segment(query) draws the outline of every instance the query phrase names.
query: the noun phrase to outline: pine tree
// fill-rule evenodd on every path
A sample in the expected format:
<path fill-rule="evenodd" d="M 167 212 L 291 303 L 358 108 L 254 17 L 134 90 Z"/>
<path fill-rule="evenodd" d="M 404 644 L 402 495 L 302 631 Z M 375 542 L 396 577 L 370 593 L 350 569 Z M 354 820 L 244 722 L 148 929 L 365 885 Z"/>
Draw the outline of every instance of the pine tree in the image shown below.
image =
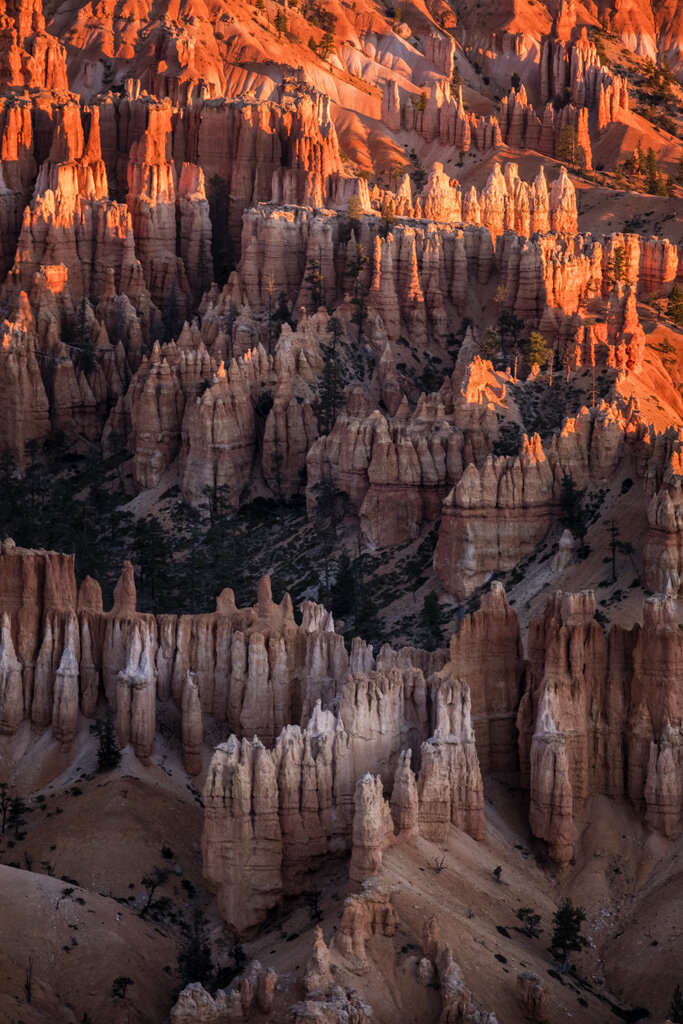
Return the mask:
<path fill-rule="evenodd" d="M 335 569 L 335 581 L 331 588 L 331 603 L 334 616 L 344 618 L 350 614 L 354 608 L 355 596 L 354 592 L 355 586 L 355 575 L 352 560 L 347 549 L 343 548 L 337 559 Z"/>
<path fill-rule="evenodd" d="M 318 47 L 318 54 L 323 60 L 327 60 L 335 51 L 335 46 L 334 37 L 331 32 L 327 31 L 323 36 Z"/>
<path fill-rule="evenodd" d="M 26 823 L 24 816 L 27 811 L 27 806 L 21 797 L 15 796 L 10 802 L 8 814 L 8 823 L 10 828 L 14 830 L 14 836 L 17 841 L 21 838 L 21 830 Z"/>
<path fill-rule="evenodd" d="M 206 920 L 197 908 L 178 957 L 178 967 L 183 986 L 196 982 L 206 984 L 213 972 L 214 966 L 212 960 L 211 948 L 206 931 Z"/>
<path fill-rule="evenodd" d="M 382 238 L 386 238 L 395 223 L 396 218 L 394 205 L 392 201 L 388 200 L 382 204 L 381 211 L 381 224 L 379 229 L 379 233 Z"/>
<path fill-rule="evenodd" d="M 545 338 L 537 331 L 532 331 L 529 337 L 529 340 L 526 347 L 525 356 L 527 363 L 531 367 L 535 364 L 542 368 L 546 364 L 551 357 L 552 351 Z"/>
<path fill-rule="evenodd" d="M 275 308 L 272 311 L 270 315 L 270 328 L 273 334 L 273 337 L 278 338 L 283 325 L 286 323 L 292 326 L 292 319 L 286 292 L 280 291 Z"/>
<path fill-rule="evenodd" d="M 274 24 L 278 34 L 278 39 L 280 39 L 283 32 L 286 33 L 288 29 L 288 21 L 284 10 L 280 9 L 277 13 L 274 20 Z"/>
<path fill-rule="evenodd" d="M 361 226 L 361 218 L 363 214 L 362 207 L 358 196 L 355 192 L 349 201 L 347 212 L 350 222 L 350 227 L 357 237 Z"/>
<path fill-rule="evenodd" d="M 519 74 L 516 72 L 514 72 L 511 77 L 511 88 L 516 91 L 520 89 L 521 80 Z"/>
<path fill-rule="evenodd" d="M 320 307 L 324 305 L 325 279 L 321 269 L 321 265 L 318 259 L 314 258 L 309 261 L 308 273 L 306 274 L 305 281 L 309 286 L 311 297 L 311 305 L 313 313 L 317 312 Z"/>
<path fill-rule="evenodd" d="M 650 147 L 647 152 L 644 163 L 645 187 L 647 192 L 653 194 L 657 194 L 659 178 L 657 170 L 656 156 L 653 149 Z"/>
<path fill-rule="evenodd" d="M 495 328 L 491 327 L 487 329 L 484 339 L 480 343 L 480 347 L 483 357 L 490 360 L 494 359 L 499 354 L 501 347 L 501 341 L 499 332 Z"/>
<path fill-rule="evenodd" d="M 587 528 L 587 516 L 584 506 L 584 491 L 578 491 L 573 478 L 570 473 L 564 473 L 561 488 L 560 503 L 562 524 L 580 539 L 581 553 L 585 551 L 584 541 Z"/>
<path fill-rule="evenodd" d="M 553 932 L 550 949 L 552 955 L 562 962 L 561 973 L 567 972 L 569 965 L 568 956 L 573 952 L 581 952 L 589 943 L 581 933 L 582 926 L 586 919 L 585 911 L 579 907 L 574 907 L 570 899 L 564 898 L 553 917 Z"/>
<path fill-rule="evenodd" d="M 683 993 L 680 985 L 676 985 L 673 995 L 671 1006 L 669 1012 L 669 1018 L 672 1024 L 683 1024 Z"/>
<path fill-rule="evenodd" d="M 541 919 L 541 915 L 537 914 L 533 908 L 525 907 L 520 907 L 516 912 L 516 916 L 524 924 L 524 932 L 528 937 L 533 938 L 537 937 L 540 932 L 539 926 Z"/>
<path fill-rule="evenodd" d="M 230 196 L 228 182 L 219 175 L 214 175 L 208 181 L 206 190 L 209 207 L 209 216 L 212 228 L 211 251 L 213 266 L 213 276 L 217 284 L 222 287 L 226 284 L 230 273 L 234 267 L 234 254 L 228 227 Z"/>
<path fill-rule="evenodd" d="M 332 339 L 330 344 L 322 346 L 324 361 L 319 390 L 318 426 L 321 434 L 328 434 L 334 424 L 343 396 L 343 384 L 337 356 L 337 343 L 343 332 L 343 327 L 338 317 L 334 316 L 329 319 L 327 330 Z"/>
<path fill-rule="evenodd" d="M 350 262 L 348 270 L 354 281 L 352 303 L 355 308 L 351 320 L 358 328 L 358 342 L 360 344 L 367 306 L 367 297 L 363 279 L 363 273 L 368 264 L 369 259 L 363 245 L 359 243 L 356 248 L 355 258 Z"/>
<path fill-rule="evenodd" d="M 612 284 L 621 282 L 625 280 L 627 268 L 627 255 L 625 247 L 620 245 L 615 247 L 612 252 L 608 261 L 607 268 L 608 278 Z"/>
<path fill-rule="evenodd" d="M 83 296 L 78 305 L 76 332 L 76 343 L 79 351 L 78 360 L 80 369 L 87 375 L 93 371 L 97 364 L 90 328 L 88 322 L 88 308 L 89 304 L 87 298 Z"/>
<path fill-rule="evenodd" d="M 162 313 L 165 331 L 166 341 L 177 340 L 184 325 L 182 293 L 176 276 L 173 281 L 168 297 L 167 301 Z"/>
<path fill-rule="evenodd" d="M 117 741 L 113 715 L 110 710 L 104 719 L 100 718 L 96 721 L 94 729 L 98 737 L 97 764 L 97 772 L 102 773 L 112 770 L 118 766 L 121 760 L 121 755 Z"/>
<path fill-rule="evenodd" d="M 155 909 L 157 902 L 154 898 L 158 888 L 166 882 L 170 874 L 168 869 L 155 866 L 150 873 L 144 876 L 141 880 L 141 884 L 145 891 L 146 899 L 144 904 L 140 911 L 138 916 L 144 919 L 146 915 L 151 909 Z"/>
<path fill-rule="evenodd" d="M 7 821 L 12 799 L 10 792 L 8 782 L 0 783 L 0 834 L 4 834 L 6 829 Z"/>
<path fill-rule="evenodd" d="M 667 309 L 669 318 L 678 326 L 683 325 L 683 288 L 675 281 L 668 298 Z"/>
<path fill-rule="evenodd" d="M 353 623 L 353 633 L 367 640 L 379 631 L 378 611 L 370 583 L 365 574 L 365 561 L 364 556 L 360 550 L 354 564 L 355 573 Z"/>
<path fill-rule="evenodd" d="M 421 618 L 423 627 L 427 636 L 427 650 L 433 650 L 441 646 L 443 641 L 442 618 L 442 611 L 435 590 L 424 596 Z"/>
<path fill-rule="evenodd" d="M 558 141 L 557 152 L 557 158 L 571 167 L 578 169 L 583 169 L 586 164 L 586 156 L 583 148 L 579 143 L 577 128 L 571 124 L 567 124 L 562 130 Z"/>

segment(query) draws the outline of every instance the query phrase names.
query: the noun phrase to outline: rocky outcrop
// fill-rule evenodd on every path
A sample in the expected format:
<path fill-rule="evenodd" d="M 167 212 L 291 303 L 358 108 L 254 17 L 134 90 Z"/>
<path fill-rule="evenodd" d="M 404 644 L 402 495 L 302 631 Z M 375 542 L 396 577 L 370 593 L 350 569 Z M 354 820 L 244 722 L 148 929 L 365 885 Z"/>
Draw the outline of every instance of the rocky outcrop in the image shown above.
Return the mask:
<path fill-rule="evenodd" d="M 482 596 L 480 610 L 464 618 L 457 633 L 452 636 L 450 644 L 450 659 L 444 671 L 454 680 L 459 680 L 467 684 L 471 699 L 471 716 L 480 767 L 483 773 L 516 771 L 518 766 L 516 715 L 522 693 L 525 669 L 524 651 L 517 616 L 508 604 L 503 586 L 499 583 L 493 583 L 489 592 Z"/>
<path fill-rule="evenodd" d="M 354 798 L 355 809 L 353 818 L 351 858 L 349 870 L 351 881 L 360 882 L 380 872 L 383 852 L 391 843 L 393 838 L 393 823 L 389 805 L 384 799 L 381 778 L 365 774 L 357 783 Z"/>
<path fill-rule="evenodd" d="M 288 1020 L 293 1024 L 347 1024 L 350 1020 L 357 1024 L 372 1024 L 374 1017 L 372 1007 L 363 1001 L 355 991 L 337 985 L 327 994 L 321 997 L 314 998 L 310 997 L 303 1002 L 295 1004 L 290 1008 Z"/>
<path fill-rule="evenodd" d="M 542 1023 L 547 1020 L 547 1005 L 546 990 L 539 975 L 532 971 L 522 971 L 517 974 L 517 992 L 521 1008 L 526 1020 Z"/>
<path fill-rule="evenodd" d="M 182 693 L 182 735 L 183 761 L 188 774 L 195 775 L 201 773 L 202 763 L 201 754 L 203 734 L 202 712 L 199 691 L 195 681 L 189 672 Z"/>
<path fill-rule="evenodd" d="M 466 461 L 485 459 L 498 428 L 494 410 L 495 403 L 504 401 L 505 387 L 495 376 L 490 365 L 475 357 L 463 380 L 458 369 L 444 384 L 439 392 L 420 399 L 412 414 L 403 404 L 392 418 L 387 418 L 377 410 L 364 417 L 341 414 L 328 436 L 320 438 L 310 449 L 307 459 L 309 508 L 314 506 L 316 485 L 321 481 L 325 472 L 331 472 L 338 487 L 347 493 L 358 510 L 363 531 L 371 542 L 382 545 L 402 543 L 416 536 L 422 523 L 437 519 L 448 487 L 460 479 Z"/>
<path fill-rule="evenodd" d="M 584 408 L 576 418 L 568 419 L 546 450 L 538 436 L 523 439 L 519 456 L 489 456 L 479 468 L 472 462 L 445 500 L 434 564 L 445 588 L 462 600 L 484 583 L 489 573 L 509 570 L 533 552 L 557 517 L 562 480 L 565 473 L 570 474 L 579 488 L 592 480 L 605 479 L 629 450 L 640 456 L 648 447 L 642 448 L 647 430 L 634 404 L 619 402 L 611 406 L 604 403 L 590 411 Z"/>
<path fill-rule="evenodd" d="M 419 829 L 419 800 L 415 775 L 411 768 L 411 750 L 406 750 L 401 753 L 394 778 L 391 795 L 390 805 L 396 839 L 414 845 Z"/>
<path fill-rule="evenodd" d="M 272 1007 L 278 977 L 272 968 L 265 969 L 259 961 L 255 960 L 250 965 L 246 972 L 235 981 L 228 989 L 218 990 L 214 996 L 210 995 L 199 982 L 191 983 L 182 990 L 170 1014 L 171 1024 L 224 1024 L 228 1022 L 237 1024 L 250 1019 L 253 1011 L 264 1014 L 269 1014 Z"/>
<path fill-rule="evenodd" d="M 648 521 L 648 531 L 644 554 L 646 583 L 651 591 L 669 597 L 676 597 L 679 593 L 683 571 L 683 501 L 681 497 L 681 477 L 677 474 L 668 478 L 667 482 L 651 499 L 647 509 Z"/>
<path fill-rule="evenodd" d="M 644 624 L 630 631 L 614 626 L 607 637 L 593 616 L 596 607 L 593 593 L 559 595 L 550 600 L 541 621 L 530 625 L 529 642 L 530 671 L 518 718 L 523 783 L 530 788 L 530 824 L 535 834 L 547 840 L 552 857 L 563 865 L 571 859 L 578 833 L 577 821 L 592 793 L 618 797 L 627 794 L 652 826 L 671 838 L 679 833 L 682 821 L 680 735 L 676 725 L 680 711 L 681 678 L 676 665 L 681 641 L 681 628 L 675 625 L 671 602 L 664 597 L 649 598 L 644 605 Z"/>
<path fill-rule="evenodd" d="M 465 985 L 461 969 L 454 959 L 450 946 L 440 940 L 438 920 L 432 917 L 425 925 L 423 933 L 423 945 L 424 957 L 420 964 L 421 972 L 426 973 L 430 964 L 437 978 L 441 994 L 442 1010 L 439 1018 L 440 1024 L 451 1022 L 461 1022 L 471 1024 L 498 1024 L 495 1014 L 485 1011 L 475 999 L 472 993 Z"/>
<path fill-rule="evenodd" d="M 412 96 L 401 103 L 396 83 L 390 81 L 383 94 L 381 112 L 382 120 L 390 129 L 396 131 L 403 128 L 409 131 L 417 131 L 428 143 L 437 139 L 443 144 L 453 146 L 464 154 L 473 149 L 483 151 L 499 147 L 502 141 L 498 120 L 494 117 L 480 117 L 465 111 L 460 87 L 456 96 L 451 95 L 449 80 L 439 79 L 430 88 L 424 108 L 413 102 Z M 439 40 L 431 45 L 441 49 Z M 451 39 L 446 40 L 452 47 Z M 452 49 L 450 59 L 452 63 Z"/>
<path fill-rule="evenodd" d="M 366 943 L 373 935 L 394 936 L 399 923 L 398 915 L 392 904 L 390 894 L 384 890 L 366 886 L 361 893 L 352 895 L 346 899 L 338 931 L 334 937 L 333 946 L 346 960 L 351 970 L 363 974 L 369 967 L 366 951 Z"/>
<path fill-rule="evenodd" d="M 436 707 L 436 732 L 421 748 L 421 765 L 417 783 L 419 803 L 419 831 L 422 836 L 433 842 L 443 844 L 451 824 L 463 829 L 476 839 L 484 838 L 486 831 L 483 807 L 483 787 L 472 727 L 470 694 L 468 686 L 459 681 L 452 682 L 442 677 L 433 695 Z"/>
<path fill-rule="evenodd" d="M 324 940 L 322 928 L 318 926 L 315 930 L 313 951 L 306 967 L 303 981 L 304 989 L 307 994 L 314 992 L 328 992 L 332 986 L 332 975 L 329 949 Z"/>

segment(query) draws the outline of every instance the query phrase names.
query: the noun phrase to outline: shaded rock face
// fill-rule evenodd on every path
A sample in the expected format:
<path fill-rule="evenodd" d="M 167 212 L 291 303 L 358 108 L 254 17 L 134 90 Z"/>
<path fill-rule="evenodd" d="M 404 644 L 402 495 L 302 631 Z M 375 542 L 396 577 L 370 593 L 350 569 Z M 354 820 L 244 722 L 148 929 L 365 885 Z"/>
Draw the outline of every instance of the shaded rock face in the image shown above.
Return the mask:
<path fill-rule="evenodd" d="M 471 698 L 471 715 L 480 766 L 483 773 L 516 771 L 518 767 L 518 751 L 516 717 L 522 692 L 525 670 L 524 652 L 517 616 L 507 603 L 505 592 L 500 583 L 494 583 L 489 592 L 482 597 L 480 610 L 462 621 L 459 631 L 451 639 L 449 661 L 443 672 L 468 684 Z"/>
<path fill-rule="evenodd" d="M 376 410 L 365 416 L 344 414 L 338 417 L 330 434 L 319 439 L 310 449 L 307 458 L 307 496 L 309 508 L 315 508 L 316 486 L 331 472 L 338 486 L 347 492 L 358 512 L 363 532 L 371 543 L 381 545 L 399 544 L 417 536 L 423 522 L 437 520 L 449 488 L 461 478 L 468 459 L 481 464 L 490 452 L 491 440 L 499 431 L 493 404 L 504 401 L 505 385 L 499 383 L 490 366 L 476 355 L 463 380 L 458 367 L 437 393 L 421 397 L 413 413 L 403 402 L 393 417 L 387 417 Z"/>
<path fill-rule="evenodd" d="M 45 728 L 51 724 L 64 742 L 73 735 L 75 710 L 91 718 L 100 693 L 116 712 L 120 744 L 131 742 L 143 761 L 152 753 L 156 701 L 173 699 L 182 712 L 183 744 L 188 771 L 198 770 L 204 714 L 227 722 L 241 736 L 259 730 L 269 744 L 286 724 L 302 715 L 307 719 L 317 699 L 334 696 L 348 672 L 349 660 L 342 639 L 323 616 L 318 623 L 309 608 L 302 627 L 297 626 L 288 595 L 280 606 L 273 603 L 267 577 L 261 582 L 257 606 L 237 610 L 231 590 L 219 596 L 216 612 L 197 616 L 154 615 L 137 612 L 133 568 L 127 562 L 115 590 L 113 609 L 104 613 L 99 585 L 87 577 L 77 593 L 73 557 L 21 549 L 5 540 L 0 555 L 0 614 L 4 623 L 2 636 L 3 694 L 0 706 L 4 732 L 13 733 L 24 717 Z M 394 669 L 393 686 L 400 674 Z"/>
<path fill-rule="evenodd" d="M 558 595 L 549 602 L 542 620 L 531 624 L 529 634 L 529 672 L 518 715 L 522 779 L 530 794 L 530 823 L 534 834 L 547 840 L 552 858 L 564 865 L 572 858 L 577 835 L 575 819 L 594 792 L 616 797 L 627 795 L 649 823 L 670 838 L 679 834 L 682 821 L 680 731 L 675 722 L 680 722 L 681 674 L 678 664 L 682 633 L 674 622 L 672 605 L 667 598 L 655 597 L 645 601 L 643 626 L 629 631 L 614 626 L 607 637 L 594 618 L 595 600 L 593 593 Z"/>
<path fill-rule="evenodd" d="M 272 968 L 265 969 L 257 959 L 251 963 L 246 971 L 227 989 L 217 991 L 214 996 L 207 992 L 200 982 L 191 983 L 183 989 L 171 1011 L 170 1018 L 171 1024 L 223 1024 L 227 1021 L 237 1022 L 249 1020 L 253 1012 L 269 1014 L 272 1007 L 278 976 Z"/>
<path fill-rule="evenodd" d="M 555 435 L 549 447 L 544 449 L 539 436 L 523 439 L 519 456 L 488 456 L 480 467 L 471 462 L 445 500 L 434 563 L 444 587 L 462 601 L 483 584 L 490 573 L 510 570 L 534 550 L 557 518 L 563 476 L 568 473 L 581 486 L 607 477 L 628 454 L 634 457 L 646 484 L 649 472 L 655 473 L 663 452 L 650 442 L 652 433 L 641 419 L 634 403 L 619 401 L 612 405 L 602 404 L 590 411 L 584 407 L 576 418 L 568 419 L 559 435 Z"/>
<path fill-rule="evenodd" d="M 498 1024 L 495 1014 L 485 1011 L 465 985 L 461 969 L 454 959 L 450 946 L 440 940 L 438 919 L 433 917 L 423 925 L 423 948 L 424 956 L 419 966 L 424 977 L 436 977 L 441 991 L 442 1008 L 439 1020 L 443 1022 L 456 1021 L 466 1021 L 472 1024 Z"/>
<path fill-rule="evenodd" d="M 360 894 L 349 896 L 345 902 L 339 929 L 334 938 L 334 946 L 348 962 L 351 969 L 359 973 L 366 971 L 369 966 L 366 954 L 366 943 L 374 935 L 394 936 L 399 922 L 398 915 L 391 902 L 390 894 L 380 888 L 366 888 Z"/>
<path fill-rule="evenodd" d="M 392 842 L 394 832 L 391 811 L 388 804 L 384 799 L 381 778 L 366 774 L 358 781 L 354 797 L 355 807 L 352 826 L 352 846 L 349 876 L 352 881 L 360 882 L 378 873 L 381 867 L 383 850 Z"/>
<path fill-rule="evenodd" d="M 222 917 L 241 932 L 255 927 L 286 893 L 301 891 L 306 874 L 317 867 L 321 857 L 351 852 L 351 878 L 357 882 L 380 872 L 382 853 L 394 838 L 394 823 L 380 775 L 395 779 L 391 804 L 402 839 L 419 831 L 428 838 L 446 833 L 451 823 L 478 838 L 484 837 L 483 790 L 472 733 L 466 689 L 459 694 L 460 707 L 451 714 L 450 732 L 443 726 L 421 749 L 422 766 L 417 782 L 400 745 L 415 719 L 409 705 L 411 701 L 421 706 L 426 693 L 416 690 L 413 669 L 402 675 L 393 669 L 349 677 L 343 684 L 338 716 L 317 705 L 306 728 L 287 726 L 269 751 L 259 742 L 234 737 L 215 749 L 204 789 L 206 812 L 202 844 L 205 881 L 217 892 Z M 444 684 L 435 675 L 431 702 L 452 700 L 452 689 L 440 697 Z M 420 718 L 414 727 L 417 746 L 431 725 Z"/>
<path fill-rule="evenodd" d="M 532 971 L 521 971 L 517 977 L 517 991 L 521 1008 L 526 1020 L 537 1022 L 547 1021 L 547 1005 L 546 990 L 539 975 Z"/>

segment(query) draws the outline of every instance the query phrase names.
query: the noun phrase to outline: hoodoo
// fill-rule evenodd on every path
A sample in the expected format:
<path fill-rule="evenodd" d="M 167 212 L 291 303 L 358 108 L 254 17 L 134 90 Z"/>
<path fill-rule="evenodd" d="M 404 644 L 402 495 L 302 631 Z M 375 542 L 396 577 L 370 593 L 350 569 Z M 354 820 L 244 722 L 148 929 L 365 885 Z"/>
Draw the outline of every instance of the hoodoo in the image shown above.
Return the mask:
<path fill-rule="evenodd" d="M 491 1024 L 527 1021 L 683 1020 L 683 595 L 683 74 L 681 14 L 670 4 L 436 0 L 385 5 L 369 0 L 212 0 L 127 4 L 0 0 L 0 907 L 0 1019 L 28 1024 L 260 1024 Z"/>

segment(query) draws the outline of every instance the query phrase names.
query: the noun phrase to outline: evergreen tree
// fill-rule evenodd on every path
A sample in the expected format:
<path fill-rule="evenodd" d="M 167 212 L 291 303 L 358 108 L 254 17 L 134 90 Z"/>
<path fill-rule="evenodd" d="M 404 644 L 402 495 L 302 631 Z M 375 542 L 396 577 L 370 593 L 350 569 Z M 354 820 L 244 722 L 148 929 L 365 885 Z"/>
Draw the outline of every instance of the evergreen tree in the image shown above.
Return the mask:
<path fill-rule="evenodd" d="M 683 325 L 683 288 L 675 281 L 668 298 L 667 309 L 669 318 L 678 326 Z"/>
<path fill-rule="evenodd" d="M 334 37 L 332 33 L 328 31 L 323 36 L 318 47 L 318 54 L 323 60 L 327 60 L 335 51 L 335 46 Z"/>
<path fill-rule="evenodd" d="M 273 412 L 273 446 L 272 469 L 272 474 L 275 486 L 275 492 L 278 500 L 282 500 L 282 469 L 284 458 L 276 415 Z"/>
<path fill-rule="evenodd" d="M 227 181 L 219 175 L 214 175 L 208 181 L 206 191 L 209 208 L 209 216 L 212 228 L 211 251 L 213 266 L 213 276 L 217 284 L 222 287 L 226 284 L 230 273 L 234 267 L 234 254 L 228 227 L 230 195 Z"/>
<path fill-rule="evenodd" d="M 304 281 L 309 285 L 311 296 L 311 305 L 313 313 L 317 312 L 320 307 L 324 305 L 325 289 L 325 279 L 321 269 L 321 265 L 319 260 L 314 258 L 310 260 L 307 274 Z"/>
<path fill-rule="evenodd" d="M 331 588 L 331 604 L 333 615 L 340 618 L 344 618 L 352 612 L 355 602 L 355 574 L 352 560 L 347 549 L 343 548 L 337 559 L 335 569 L 335 581 Z"/>
<path fill-rule="evenodd" d="M 612 284 L 624 281 L 626 277 L 627 265 L 627 255 L 625 247 L 620 245 L 615 247 L 612 252 L 608 261 L 607 268 L 608 278 Z"/>
<path fill-rule="evenodd" d="M 673 996 L 669 1013 L 669 1018 L 672 1024 L 683 1024 L 683 993 L 680 985 L 676 985 Z"/>
<path fill-rule="evenodd" d="M 435 591 L 432 591 L 424 597 L 421 615 L 421 621 L 427 637 L 427 650 L 433 650 L 441 646 L 443 642 L 442 617 L 442 610 Z"/>
<path fill-rule="evenodd" d="M 553 917 L 553 932 L 550 949 L 552 955 L 562 962 L 561 973 L 567 972 L 569 965 L 568 956 L 573 952 L 581 952 L 589 943 L 581 933 L 586 917 L 585 911 L 579 907 L 574 907 L 570 899 L 564 898 Z"/>
<path fill-rule="evenodd" d="M 176 276 L 173 281 L 169 294 L 167 302 L 162 312 L 165 334 L 166 341 L 176 340 L 179 336 L 184 324 L 182 293 Z"/>
<path fill-rule="evenodd" d="M 495 328 L 491 327 L 487 329 L 484 339 L 480 343 L 480 347 L 483 357 L 490 360 L 494 359 L 499 354 L 501 347 L 501 341 L 499 332 Z"/>
<path fill-rule="evenodd" d="M 312 488 L 315 499 L 314 521 L 318 538 L 321 544 L 324 564 L 324 583 L 319 600 L 328 601 L 330 594 L 330 574 L 332 567 L 332 556 L 336 541 L 338 528 L 350 509 L 349 495 L 337 488 L 332 472 L 331 466 L 328 461 L 323 467 L 323 471 L 320 481 Z"/>
<path fill-rule="evenodd" d="M 14 830 L 14 836 L 17 841 L 21 838 L 21 830 L 26 823 L 24 815 L 27 813 L 27 807 L 22 798 L 15 796 L 10 802 L 8 814 L 8 823 L 10 828 Z"/>
<path fill-rule="evenodd" d="M 327 329 L 332 338 L 331 344 L 322 346 L 324 361 L 319 390 L 318 426 L 321 434 L 328 434 L 334 424 L 343 396 L 343 384 L 337 356 L 337 342 L 343 332 L 343 327 L 338 317 L 334 316 L 329 320 Z"/>
<path fill-rule="evenodd" d="M 578 491 L 572 476 L 568 473 L 564 473 L 562 481 L 560 498 L 561 518 L 561 523 L 571 531 L 573 535 L 579 537 L 581 546 L 582 555 L 585 549 L 584 541 L 587 528 L 587 516 L 584 505 L 584 491 Z"/>
<path fill-rule="evenodd" d="M 188 930 L 178 957 L 178 967 L 183 986 L 196 982 L 206 984 L 213 972 L 214 966 L 212 960 L 211 948 L 206 931 L 206 920 L 197 908 L 194 913 L 192 922 Z"/>
<path fill-rule="evenodd" d="M 96 721 L 94 729 L 98 737 L 97 764 L 97 771 L 101 773 L 110 771 L 117 767 L 121 760 L 121 755 L 117 741 L 113 714 L 109 711 L 104 719 L 100 718 Z"/>
<path fill-rule="evenodd" d="M 155 895 L 159 887 L 165 883 L 171 873 L 168 869 L 155 866 L 150 873 L 144 876 L 141 880 L 141 884 L 145 891 L 146 899 L 140 911 L 138 916 L 144 919 L 149 911 L 155 908 L 159 901 L 154 900 Z"/>
<path fill-rule="evenodd" d="M 656 156 L 653 149 L 650 147 L 647 152 L 644 163 L 645 187 L 647 192 L 653 194 L 657 194 L 659 177 L 657 167 Z"/>
<path fill-rule="evenodd" d="M 579 143 L 578 135 L 576 127 L 571 124 L 567 124 L 562 130 L 558 141 L 557 154 L 557 158 L 571 167 L 577 169 L 583 169 L 586 164 L 586 157 L 584 149 Z"/>
<path fill-rule="evenodd" d="M 521 80 L 519 74 L 516 72 L 514 72 L 511 77 L 511 88 L 516 91 L 520 89 Z"/>
<path fill-rule="evenodd" d="M 524 925 L 524 932 L 528 937 L 533 938 L 537 937 L 540 932 L 539 926 L 542 916 L 536 913 L 533 908 L 525 907 L 520 907 L 516 912 L 516 916 Z"/>
<path fill-rule="evenodd" d="M 357 194 L 354 193 L 349 202 L 347 211 L 350 223 L 350 230 L 353 231 L 357 239 L 361 226 L 361 220 L 363 213 L 361 204 Z"/>
<path fill-rule="evenodd" d="M 126 989 L 135 982 L 129 976 L 118 976 L 113 982 L 112 991 L 113 998 L 125 998 Z"/>
<path fill-rule="evenodd" d="M 382 204 L 381 211 L 381 224 L 379 229 L 379 233 L 382 238 L 386 238 L 393 226 L 396 220 L 394 204 L 390 199 Z"/>
<path fill-rule="evenodd" d="M 274 20 L 274 24 L 278 34 L 278 39 L 282 38 L 282 32 L 286 33 L 288 29 L 288 19 L 283 9 L 279 9 Z"/>
<path fill-rule="evenodd" d="M 0 834 L 4 834 L 6 830 L 7 821 L 12 799 L 10 792 L 8 782 L 0 783 Z"/>
<path fill-rule="evenodd" d="M 537 331 L 533 331 L 530 335 L 526 348 L 525 357 L 528 364 L 531 368 L 535 364 L 542 368 L 548 361 L 551 357 L 552 351 L 545 338 Z"/>
<path fill-rule="evenodd" d="M 363 554 L 360 550 L 354 564 L 355 573 L 354 594 L 353 625 L 353 634 L 367 639 L 378 633 L 380 625 L 377 606 L 373 596 L 371 587 L 365 571 L 365 559 Z"/>
<path fill-rule="evenodd" d="M 498 317 L 498 331 L 502 342 L 514 348 L 519 344 L 520 335 L 524 328 L 524 324 L 523 320 L 512 313 L 501 308 Z M 504 299 L 504 291 L 502 300 Z M 499 293 L 497 291 L 497 298 Z"/>
<path fill-rule="evenodd" d="M 90 328 L 88 322 L 88 308 L 89 304 L 87 299 L 84 295 L 78 303 L 76 329 L 76 344 L 79 351 L 78 360 L 79 368 L 87 375 L 95 369 L 97 364 Z"/>
<path fill-rule="evenodd" d="M 270 327 L 274 338 L 278 338 L 282 327 L 286 322 L 291 328 L 292 324 L 291 312 L 285 291 L 280 291 L 278 296 L 277 303 L 270 315 Z"/>
<path fill-rule="evenodd" d="M 353 280 L 353 292 L 352 303 L 355 308 L 352 317 L 352 321 L 358 328 L 358 342 L 360 344 L 367 306 L 367 297 L 363 279 L 363 273 L 368 264 L 369 260 L 363 244 L 357 243 L 355 258 L 349 263 L 349 273 Z"/>

